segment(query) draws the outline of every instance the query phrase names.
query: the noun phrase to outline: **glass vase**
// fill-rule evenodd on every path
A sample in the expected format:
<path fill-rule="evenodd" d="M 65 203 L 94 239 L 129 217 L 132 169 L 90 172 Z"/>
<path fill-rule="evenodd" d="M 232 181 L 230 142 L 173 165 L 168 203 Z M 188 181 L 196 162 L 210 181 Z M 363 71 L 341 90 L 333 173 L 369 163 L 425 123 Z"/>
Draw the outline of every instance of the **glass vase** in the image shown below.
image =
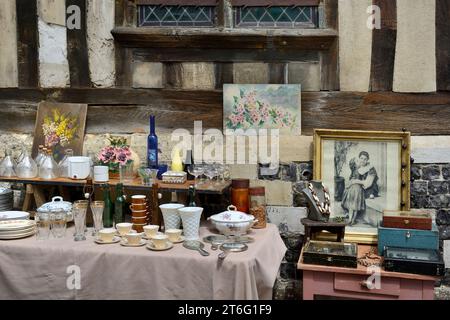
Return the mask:
<path fill-rule="evenodd" d="M 5 157 L 0 164 L 0 176 L 9 177 L 15 177 L 16 175 L 15 169 L 16 165 L 16 163 L 12 157 L 12 153 L 10 149 L 5 152 Z"/>
<path fill-rule="evenodd" d="M 59 162 L 58 167 L 58 174 L 60 177 L 67 178 L 69 177 L 69 160 L 68 162 L 69 157 L 72 157 L 73 155 L 74 154 L 72 149 L 66 149 L 64 158 Z"/>
<path fill-rule="evenodd" d="M 36 163 L 29 154 L 27 150 L 23 148 L 23 156 L 21 160 L 17 165 L 16 173 L 19 178 L 33 178 L 37 177 L 38 173 L 38 168 Z"/>

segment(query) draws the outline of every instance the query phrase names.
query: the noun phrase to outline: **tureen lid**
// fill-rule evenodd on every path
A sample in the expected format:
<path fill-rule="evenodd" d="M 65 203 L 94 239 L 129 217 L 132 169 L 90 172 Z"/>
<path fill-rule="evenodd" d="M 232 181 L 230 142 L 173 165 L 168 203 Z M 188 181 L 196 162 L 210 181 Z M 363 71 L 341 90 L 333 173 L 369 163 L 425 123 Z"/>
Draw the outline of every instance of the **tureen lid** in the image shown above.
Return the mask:
<path fill-rule="evenodd" d="M 53 197 L 51 202 L 47 202 L 37 209 L 38 212 L 50 212 L 51 210 L 60 209 L 68 212 L 72 210 L 72 204 L 71 202 L 63 201 L 63 198 L 60 196 L 55 196 L 57 197 Z"/>
<path fill-rule="evenodd" d="M 227 207 L 227 211 L 222 212 L 214 215 L 209 218 L 212 220 L 218 222 L 247 222 L 252 221 L 254 220 L 254 216 L 245 213 L 240 211 L 237 211 L 235 206 L 231 205 Z"/>

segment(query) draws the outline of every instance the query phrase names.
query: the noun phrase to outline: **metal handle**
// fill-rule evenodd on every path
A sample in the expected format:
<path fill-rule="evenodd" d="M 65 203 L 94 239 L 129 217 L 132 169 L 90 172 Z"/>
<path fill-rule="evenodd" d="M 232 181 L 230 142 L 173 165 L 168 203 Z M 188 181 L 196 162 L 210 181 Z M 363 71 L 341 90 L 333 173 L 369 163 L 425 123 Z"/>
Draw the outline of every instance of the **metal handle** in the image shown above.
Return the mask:
<path fill-rule="evenodd" d="M 409 232 L 408 230 L 405 234 L 405 235 L 408 240 L 411 236 L 410 230 Z"/>
<path fill-rule="evenodd" d="M 209 256 L 209 253 L 203 249 L 202 248 L 198 248 L 198 250 L 202 256 Z"/>
<path fill-rule="evenodd" d="M 229 252 L 230 251 L 224 251 L 218 255 L 218 258 L 223 260 L 224 259 L 225 259 Z"/>

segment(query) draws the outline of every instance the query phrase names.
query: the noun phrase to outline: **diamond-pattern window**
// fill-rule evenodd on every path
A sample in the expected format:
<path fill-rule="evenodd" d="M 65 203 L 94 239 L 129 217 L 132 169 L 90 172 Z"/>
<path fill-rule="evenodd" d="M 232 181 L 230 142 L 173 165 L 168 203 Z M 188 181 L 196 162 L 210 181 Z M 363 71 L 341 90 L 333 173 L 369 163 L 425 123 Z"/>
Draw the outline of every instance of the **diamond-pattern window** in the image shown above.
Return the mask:
<path fill-rule="evenodd" d="M 244 27 L 279 28 L 314 28 L 318 27 L 318 7 L 314 6 L 237 6 L 233 7 L 234 17 L 234 23 L 235 27 Z"/>
<path fill-rule="evenodd" d="M 215 6 L 180 6 L 158 5 L 140 5 L 138 8 L 138 26 L 143 27 L 143 26 L 164 27 L 213 27 L 215 24 Z"/>

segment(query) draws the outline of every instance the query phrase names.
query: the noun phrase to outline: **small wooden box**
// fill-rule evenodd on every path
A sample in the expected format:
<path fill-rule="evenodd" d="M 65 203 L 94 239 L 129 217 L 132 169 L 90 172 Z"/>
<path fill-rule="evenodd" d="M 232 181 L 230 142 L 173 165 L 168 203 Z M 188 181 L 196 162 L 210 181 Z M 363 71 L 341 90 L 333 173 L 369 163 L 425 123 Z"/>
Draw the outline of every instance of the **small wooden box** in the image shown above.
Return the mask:
<path fill-rule="evenodd" d="M 421 230 L 432 230 L 432 218 L 430 214 L 424 211 L 397 211 L 385 210 L 383 213 L 383 227 L 390 228 L 414 229 Z"/>
<path fill-rule="evenodd" d="M 437 250 L 439 247 L 439 232 L 435 224 L 432 224 L 432 230 L 426 230 L 406 229 L 398 228 L 386 228 L 383 226 L 378 227 L 378 254 L 383 255 L 385 247 L 398 247 L 402 248 L 425 249 Z"/>
<path fill-rule="evenodd" d="M 387 271 L 418 274 L 434 276 L 442 276 L 445 272 L 445 266 L 441 255 L 438 250 L 404 248 L 392 247 L 386 247 L 384 253 L 384 269 Z"/>
<path fill-rule="evenodd" d="M 332 242 L 311 240 L 307 242 L 303 251 L 303 264 L 311 264 L 340 267 L 357 268 L 357 244 L 353 243 Z"/>

